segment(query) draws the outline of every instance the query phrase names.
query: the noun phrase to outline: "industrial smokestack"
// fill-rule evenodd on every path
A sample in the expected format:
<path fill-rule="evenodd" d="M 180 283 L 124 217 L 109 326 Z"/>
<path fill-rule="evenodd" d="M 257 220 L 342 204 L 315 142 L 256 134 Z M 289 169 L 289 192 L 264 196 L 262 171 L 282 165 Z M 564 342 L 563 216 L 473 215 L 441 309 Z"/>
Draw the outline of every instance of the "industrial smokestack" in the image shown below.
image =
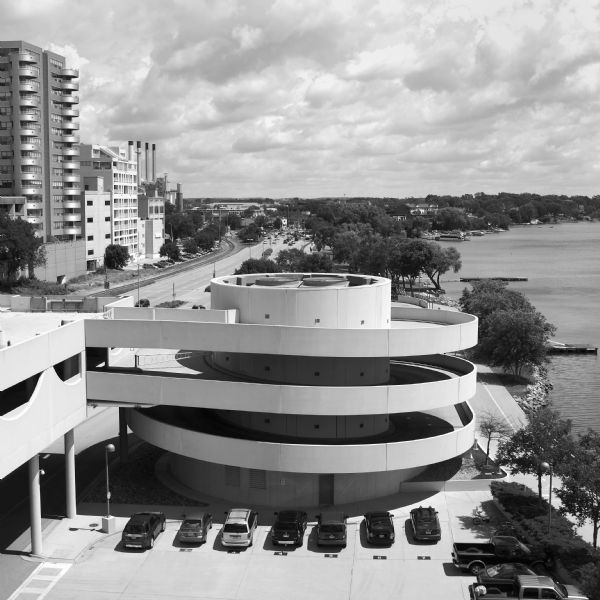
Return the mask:
<path fill-rule="evenodd" d="M 134 147 L 133 149 L 134 143 L 133 141 L 128 141 L 128 159 L 129 161 L 133 161 Z"/>
<path fill-rule="evenodd" d="M 152 181 L 155 182 L 156 180 L 156 145 L 154 142 L 152 145 Z"/>
<path fill-rule="evenodd" d="M 149 144 L 147 141 L 145 144 L 145 158 L 144 162 L 145 166 L 145 181 L 148 182 L 149 180 L 148 172 L 149 166 Z"/>
<path fill-rule="evenodd" d="M 183 212 L 183 200 L 182 187 L 180 183 L 177 183 L 176 200 L 176 205 L 178 208 L 180 212 Z"/>
<path fill-rule="evenodd" d="M 141 177 L 140 176 L 140 165 L 141 145 L 141 141 L 137 141 L 136 144 L 137 165 L 137 173 L 138 185 L 139 187 Z"/>

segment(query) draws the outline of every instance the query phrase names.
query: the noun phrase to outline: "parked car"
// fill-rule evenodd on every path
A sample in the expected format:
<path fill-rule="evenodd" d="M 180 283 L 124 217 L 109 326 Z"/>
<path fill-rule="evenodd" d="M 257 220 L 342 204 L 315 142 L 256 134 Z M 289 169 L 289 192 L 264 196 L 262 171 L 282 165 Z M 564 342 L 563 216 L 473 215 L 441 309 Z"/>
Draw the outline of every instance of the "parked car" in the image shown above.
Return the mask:
<path fill-rule="evenodd" d="M 327 545 L 346 547 L 347 543 L 347 515 L 340 512 L 323 512 L 316 516 L 317 522 L 316 528 L 317 530 L 317 546 Z"/>
<path fill-rule="evenodd" d="M 235 508 L 225 513 L 226 519 L 222 531 L 222 545 L 231 547 L 242 546 L 252 546 L 254 533 L 257 527 L 258 513 L 250 509 L 242 508 Z"/>
<path fill-rule="evenodd" d="M 421 506 L 410 511 L 410 519 L 412 527 L 414 539 L 422 541 L 439 541 L 441 538 L 441 530 L 437 511 L 432 507 L 423 507 Z"/>
<path fill-rule="evenodd" d="M 393 522 L 393 515 L 388 512 L 369 512 L 364 515 L 367 541 L 372 544 L 393 544 L 395 537 L 395 532 Z"/>
<path fill-rule="evenodd" d="M 276 518 L 271 530 L 271 539 L 273 544 L 302 546 L 304 534 L 307 526 L 307 513 L 302 511 L 286 510 L 286 511 L 275 512 Z"/>
<path fill-rule="evenodd" d="M 160 512 L 139 512 L 132 515 L 125 526 L 122 535 L 122 543 L 124 547 L 145 548 L 152 548 L 158 535 L 165 530 L 166 518 L 164 513 Z"/>
<path fill-rule="evenodd" d="M 183 520 L 178 532 L 176 538 L 180 543 L 203 543 L 207 541 L 208 530 L 212 528 L 212 514 L 202 512 Z"/>

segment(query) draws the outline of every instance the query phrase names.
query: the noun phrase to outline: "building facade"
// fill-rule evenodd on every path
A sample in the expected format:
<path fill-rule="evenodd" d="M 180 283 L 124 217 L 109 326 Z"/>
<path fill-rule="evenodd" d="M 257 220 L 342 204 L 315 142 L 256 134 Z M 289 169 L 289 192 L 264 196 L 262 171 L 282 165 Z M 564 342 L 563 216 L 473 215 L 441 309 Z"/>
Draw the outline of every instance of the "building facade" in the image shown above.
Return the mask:
<path fill-rule="evenodd" d="M 131 257 L 136 259 L 139 255 L 138 232 L 138 186 L 137 161 L 131 160 L 126 150 L 121 148 L 104 146 L 93 144 L 81 144 L 81 172 L 84 177 L 102 177 L 104 181 L 104 190 L 111 192 L 111 243 L 125 246 L 128 250 Z"/>
<path fill-rule="evenodd" d="M 100 177 L 84 177 L 83 208 L 83 215 L 85 220 L 86 242 L 86 267 L 88 271 L 93 271 L 104 264 L 104 253 L 106 248 L 111 242 L 111 192 L 104 189 L 104 179 Z"/>
<path fill-rule="evenodd" d="M 45 240 L 73 241 L 82 239 L 84 231 L 81 213 L 81 187 L 79 153 L 78 71 L 67 67 L 64 57 L 22 41 L 0 41 L 0 208 L 16 216 L 22 216 L 35 227 L 36 233 Z"/>
<path fill-rule="evenodd" d="M 159 258 L 159 251 L 165 240 L 164 222 L 165 212 L 165 198 L 141 194 L 138 198 L 138 208 L 139 222 L 138 235 L 140 256 L 150 259 L 154 259 Z"/>

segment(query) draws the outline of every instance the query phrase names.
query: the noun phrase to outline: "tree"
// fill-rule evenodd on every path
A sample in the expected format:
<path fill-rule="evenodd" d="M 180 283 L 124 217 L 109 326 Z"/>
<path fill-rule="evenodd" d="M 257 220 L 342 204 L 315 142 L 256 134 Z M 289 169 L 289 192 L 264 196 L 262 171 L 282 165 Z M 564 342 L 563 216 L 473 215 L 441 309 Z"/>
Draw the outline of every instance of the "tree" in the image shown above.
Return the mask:
<path fill-rule="evenodd" d="M 544 473 L 543 463 L 547 462 L 555 467 L 555 471 L 560 475 L 564 454 L 568 455 L 573 447 L 573 440 L 570 433 L 571 429 L 571 420 L 561 420 L 559 413 L 546 407 L 529 414 L 529 420 L 527 425 L 513 433 L 510 437 L 500 440 L 496 456 L 497 462 L 510 469 L 513 473 L 532 474 L 536 476 L 538 481 L 538 495 L 541 501 L 542 495 L 541 484 Z"/>
<path fill-rule="evenodd" d="M 296 248 L 292 248 L 287 250 L 281 250 L 276 257 L 276 262 L 280 270 L 286 272 L 297 272 L 301 270 L 300 265 L 303 263 L 305 256 L 304 252 Z"/>
<path fill-rule="evenodd" d="M 5 213 L 0 211 L 0 278 L 8 282 L 14 281 L 18 273 L 27 270 L 29 279 L 34 277 L 34 267 L 45 264 L 45 251 L 42 238 L 36 236 L 34 227 L 22 218 L 12 219 Z"/>
<path fill-rule="evenodd" d="M 486 447 L 486 465 L 488 464 L 490 447 L 492 439 L 496 439 L 499 440 L 508 437 L 514 430 L 509 426 L 505 420 L 489 412 L 485 412 L 480 415 L 478 426 L 480 433 L 485 437 L 487 442 Z"/>
<path fill-rule="evenodd" d="M 184 240 L 183 244 L 183 248 L 184 252 L 191 254 L 196 254 L 198 251 L 198 245 L 195 239 L 193 238 L 188 238 Z"/>
<path fill-rule="evenodd" d="M 555 491 L 562 503 L 561 512 L 573 515 L 577 520 L 579 526 L 583 525 L 587 520 L 591 521 L 593 528 L 593 546 L 597 549 L 598 535 L 600 527 L 600 433 L 589 429 L 588 432 L 580 436 L 571 456 L 566 461 L 561 487 Z"/>
<path fill-rule="evenodd" d="M 176 243 L 170 240 L 166 240 L 161 247 L 158 254 L 162 257 L 165 257 L 171 260 L 176 261 L 180 259 L 180 252 L 179 248 Z"/>
<path fill-rule="evenodd" d="M 247 242 L 258 241 L 261 236 L 260 228 L 254 223 L 252 223 L 238 231 L 238 238 L 243 242 Z"/>
<path fill-rule="evenodd" d="M 282 271 L 277 264 L 277 263 L 270 259 L 260 258 L 262 259 L 249 259 L 243 262 L 238 269 L 234 271 L 234 275 L 260 273 L 277 273 Z"/>
<path fill-rule="evenodd" d="M 196 233 L 194 237 L 197 246 L 206 251 L 210 251 L 218 237 L 218 233 L 210 229 L 206 228 Z"/>
<path fill-rule="evenodd" d="M 423 271 L 431 281 L 437 290 L 441 290 L 440 279 L 441 275 L 452 269 L 454 273 L 458 273 L 462 266 L 460 258 L 460 253 L 453 247 L 443 248 L 438 244 L 434 242 L 430 242 L 432 250 L 430 260 L 425 263 L 423 267 Z"/>
<path fill-rule="evenodd" d="M 104 264 L 106 268 L 113 269 L 121 269 L 129 262 L 130 258 L 128 248 L 124 246 L 116 244 L 111 244 L 106 247 L 104 255 Z"/>
<path fill-rule="evenodd" d="M 547 323 L 542 315 L 536 312 L 523 312 L 515 310 L 499 310 L 491 314 L 488 320 L 485 335 L 481 336 L 475 351 L 478 357 L 487 361 L 493 366 L 498 366 L 517 376 L 521 375 L 525 367 L 538 366 L 543 364 L 546 360 L 546 350 L 548 338 L 556 330 L 553 326 Z"/>

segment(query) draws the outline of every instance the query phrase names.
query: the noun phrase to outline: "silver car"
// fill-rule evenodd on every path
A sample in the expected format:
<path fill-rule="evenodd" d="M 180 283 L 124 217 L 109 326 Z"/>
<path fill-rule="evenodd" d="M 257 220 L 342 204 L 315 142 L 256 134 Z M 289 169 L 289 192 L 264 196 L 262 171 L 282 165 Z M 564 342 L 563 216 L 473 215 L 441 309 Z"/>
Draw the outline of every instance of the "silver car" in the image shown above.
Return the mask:
<path fill-rule="evenodd" d="M 258 517 L 258 513 L 250 509 L 242 508 L 235 508 L 225 513 L 226 519 L 222 531 L 222 545 L 229 547 L 252 546 L 254 533 L 257 527 Z"/>

